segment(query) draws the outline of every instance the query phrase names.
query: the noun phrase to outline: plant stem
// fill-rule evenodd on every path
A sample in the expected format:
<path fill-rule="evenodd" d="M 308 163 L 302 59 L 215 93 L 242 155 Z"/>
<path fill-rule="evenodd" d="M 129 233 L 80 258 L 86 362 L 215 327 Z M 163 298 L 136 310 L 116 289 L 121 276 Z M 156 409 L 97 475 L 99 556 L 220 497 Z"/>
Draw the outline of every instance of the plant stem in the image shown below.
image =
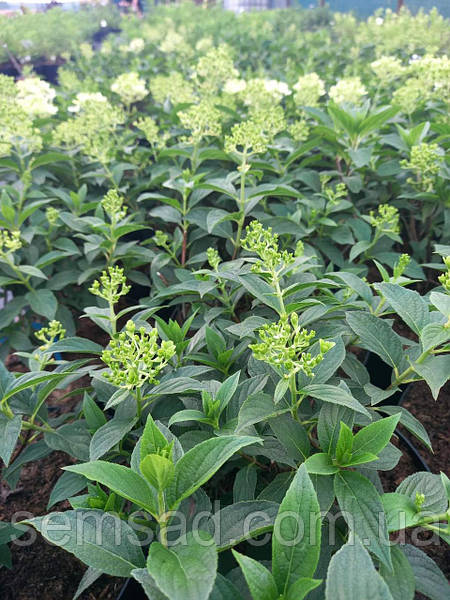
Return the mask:
<path fill-rule="evenodd" d="M 242 157 L 242 161 L 240 167 L 241 174 L 240 183 L 239 213 L 239 218 L 238 225 L 232 258 L 234 260 L 236 257 L 240 247 L 241 238 L 243 227 L 245 220 L 245 184 L 247 169 L 247 148 L 245 148 Z"/>

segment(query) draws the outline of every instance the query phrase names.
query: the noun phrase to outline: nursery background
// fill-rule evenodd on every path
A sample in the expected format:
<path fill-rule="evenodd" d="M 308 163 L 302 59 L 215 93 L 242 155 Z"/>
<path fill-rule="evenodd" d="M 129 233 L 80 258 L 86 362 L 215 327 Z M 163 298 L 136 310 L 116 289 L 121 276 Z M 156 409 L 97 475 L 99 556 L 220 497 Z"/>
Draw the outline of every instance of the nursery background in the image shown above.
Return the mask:
<path fill-rule="evenodd" d="M 0 541 L 0 597 L 5 600 L 133 599 L 168 600 L 448 600 L 450 490 L 448 448 L 450 353 L 450 188 L 449 184 L 450 14 L 448 2 L 385 1 L 273 2 L 254 0 L 168 4 L 122 0 L 113 4 L 0 2 Z"/>

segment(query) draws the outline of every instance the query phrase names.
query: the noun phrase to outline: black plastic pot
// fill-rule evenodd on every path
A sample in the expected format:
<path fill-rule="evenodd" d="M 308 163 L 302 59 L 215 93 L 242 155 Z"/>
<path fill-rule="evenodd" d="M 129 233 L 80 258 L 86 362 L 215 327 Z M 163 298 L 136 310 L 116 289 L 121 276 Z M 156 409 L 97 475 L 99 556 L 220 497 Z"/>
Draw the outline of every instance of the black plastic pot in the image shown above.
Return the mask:
<path fill-rule="evenodd" d="M 119 593 L 116 600 L 148 600 L 148 599 L 141 585 L 134 579 L 131 578 L 126 580 Z"/>

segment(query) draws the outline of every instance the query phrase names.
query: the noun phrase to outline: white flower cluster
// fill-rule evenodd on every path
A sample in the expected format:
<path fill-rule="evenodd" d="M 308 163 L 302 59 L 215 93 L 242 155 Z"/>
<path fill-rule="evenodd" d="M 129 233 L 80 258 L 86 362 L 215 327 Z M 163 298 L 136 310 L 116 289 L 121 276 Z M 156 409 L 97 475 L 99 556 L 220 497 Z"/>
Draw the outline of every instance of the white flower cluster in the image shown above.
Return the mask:
<path fill-rule="evenodd" d="M 18 91 L 16 99 L 17 104 L 29 115 L 35 117 L 45 117 L 50 116 L 56 113 L 58 109 L 53 103 L 56 93 L 52 87 L 47 82 L 35 77 L 19 80 L 16 85 Z"/>
<path fill-rule="evenodd" d="M 323 80 L 315 72 L 311 72 L 300 77 L 295 85 L 293 86 L 295 91 L 294 99 L 297 105 L 314 107 L 318 105 L 319 100 L 325 93 L 325 86 Z"/>
<path fill-rule="evenodd" d="M 270 95 L 277 99 L 281 101 L 282 97 L 290 95 L 292 93 L 287 84 L 284 82 L 272 79 L 270 80 L 265 80 L 264 83 L 265 88 Z"/>
<path fill-rule="evenodd" d="M 92 102 L 107 102 L 107 98 L 99 92 L 79 92 L 73 101 L 72 105 L 68 107 L 69 112 L 79 112 L 87 103 Z"/>
<path fill-rule="evenodd" d="M 147 96 L 148 91 L 144 80 L 139 77 L 138 73 L 131 71 L 132 72 L 122 74 L 118 76 L 111 86 L 111 90 L 115 93 L 119 95 L 122 101 L 126 105 L 130 105 L 141 100 Z"/>
<path fill-rule="evenodd" d="M 145 47 L 145 41 L 141 38 L 133 38 L 130 42 L 128 47 L 130 52 L 137 53 L 135 54 L 142 52 L 142 51 Z"/>
<path fill-rule="evenodd" d="M 377 60 L 372 62 L 370 66 L 379 80 L 385 82 L 390 82 L 404 74 L 405 70 L 401 62 L 398 58 L 391 56 L 382 56 Z"/>
<path fill-rule="evenodd" d="M 357 104 L 367 92 L 359 77 L 348 77 L 340 80 L 330 88 L 329 95 L 332 100 L 338 104 Z"/>
<path fill-rule="evenodd" d="M 237 94 L 244 91 L 246 89 L 247 85 L 246 81 L 242 79 L 230 79 L 225 82 L 224 86 L 223 91 L 228 94 Z"/>

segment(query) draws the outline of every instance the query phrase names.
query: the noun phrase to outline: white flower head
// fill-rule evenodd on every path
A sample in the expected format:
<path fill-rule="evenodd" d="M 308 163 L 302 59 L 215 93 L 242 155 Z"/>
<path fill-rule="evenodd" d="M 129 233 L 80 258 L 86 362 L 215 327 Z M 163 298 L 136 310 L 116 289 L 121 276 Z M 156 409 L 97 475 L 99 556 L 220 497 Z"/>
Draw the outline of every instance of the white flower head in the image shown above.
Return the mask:
<path fill-rule="evenodd" d="M 287 84 L 284 82 L 272 79 L 270 80 L 265 80 L 264 83 L 265 89 L 271 94 L 276 97 L 282 97 L 290 95 L 292 93 Z"/>
<path fill-rule="evenodd" d="M 145 41 L 141 38 L 135 38 L 130 41 L 128 48 L 129 51 L 136 54 L 141 53 L 145 46 Z"/>
<path fill-rule="evenodd" d="M 124 104 L 128 105 L 141 100 L 147 96 L 148 92 L 144 80 L 139 77 L 138 73 L 132 71 L 130 72 L 121 74 L 116 79 L 111 86 L 111 90 L 120 96 Z"/>
<path fill-rule="evenodd" d="M 230 79 L 225 82 L 224 88 L 224 92 L 228 94 L 236 94 L 241 92 L 245 90 L 247 85 L 245 80 L 241 79 Z"/>
<path fill-rule="evenodd" d="M 30 77 L 30 78 L 19 80 L 16 85 L 18 91 L 16 99 L 19 106 L 29 115 L 35 117 L 45 117 L 50 116 L 56 113 L 58 109 L 53 103 L 56 93 L 54 89 L 46 82 L 36 77 Z"/>
<path fill-rule="evenodd" d="M 367 92 L 359 77 L 348 77 L 340 80 L 330 88 L 329 93 L 330 98 L 338 104 L 347 103 L 356 105 Z"/>
<path fill-rule="evenodd" d="M 89 102 L 107 102 L 107 98 L 99 92 L 79 92 L 76 96 L 72 105 L 67 109 L 71 112 L 78 112 Z"/>

